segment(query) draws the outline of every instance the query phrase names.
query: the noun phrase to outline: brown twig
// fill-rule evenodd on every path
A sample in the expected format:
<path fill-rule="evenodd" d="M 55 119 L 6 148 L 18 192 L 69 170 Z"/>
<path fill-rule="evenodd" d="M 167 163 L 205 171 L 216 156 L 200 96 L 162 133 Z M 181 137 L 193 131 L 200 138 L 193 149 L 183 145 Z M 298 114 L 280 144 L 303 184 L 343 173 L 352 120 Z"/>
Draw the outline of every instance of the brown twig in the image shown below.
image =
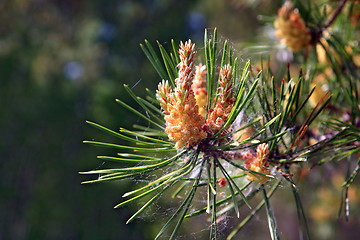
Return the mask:
<path fill-rule="evenodd" d="M 333 14 L 324 24 L 320 29 L 312 29 L 311 31 L 312 39 L 312 43 L 315 44 L 317 43 L 322 36 L 323 32 L 334 22 L 342 10 L 347 0 L 341 0 L 341 1 Z"/>
<path fill-rule="evenodd" d="M 342 10 L 344 6 L 347 1 L 348 0 L 342 0 L 331 17 L 323 26 L 321 29 L 321 33 L 327 29 L 336 19 Z"/>

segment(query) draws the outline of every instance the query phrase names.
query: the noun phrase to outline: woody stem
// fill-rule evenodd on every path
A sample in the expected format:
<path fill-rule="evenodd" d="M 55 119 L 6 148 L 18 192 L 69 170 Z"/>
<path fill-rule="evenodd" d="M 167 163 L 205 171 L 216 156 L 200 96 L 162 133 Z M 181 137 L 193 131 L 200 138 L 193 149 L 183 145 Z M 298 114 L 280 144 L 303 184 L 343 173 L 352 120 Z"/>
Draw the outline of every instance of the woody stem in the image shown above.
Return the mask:
<path fill-rule="evenodd" d="M 336 19 L 342 10 L 344 6 L 347 1 L 348 0 L 341 0 L 341 2 L 340 3 L 331 17 L 323 26 L 321 29 L 321 33 L 327 29 Z"/>

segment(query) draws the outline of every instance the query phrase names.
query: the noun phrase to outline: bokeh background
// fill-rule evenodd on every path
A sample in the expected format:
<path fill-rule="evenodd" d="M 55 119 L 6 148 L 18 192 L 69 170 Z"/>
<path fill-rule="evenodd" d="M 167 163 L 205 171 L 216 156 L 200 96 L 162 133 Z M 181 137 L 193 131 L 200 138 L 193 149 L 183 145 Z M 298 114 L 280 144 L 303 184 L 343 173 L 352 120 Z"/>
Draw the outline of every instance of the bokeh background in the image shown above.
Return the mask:
<path fill-rule="evenodd" d="M 149 213 L 149 218 L 140 219 L 129 225 L 125 225 L 126 220 L 135 212 L 136 206 L 113 210 L 113 206 L 119 202 L 123 193 L 130 189 L 133 182 L 125 181 L 114 183 L 86 185 L 79 184 L 86 179 L 77 172 L 99 168 L 103 163 L 96 158 L 103 150 L 84 145 L 82 141 L 86 139 L 101 139 L 103 134 L 88 126 L 84 121 L 89 120 L 117 129 L 121 126 L 128 128 L 140 120 L 121 109 L 114 100 L 119 98 L 131 103 L 124 93 L 123 84 L 128 84 L 139 95 L 145 94 L 145 88 L 155 89 L 160 80 L 138 45 L 146 39 L 155 44 L 156 39 L 166 47 L 170 39 L 185 41 L 190 38 L 201 46 L 205 28 L 217 28 L 221 38 L 228 39 L 234 44 L 261 41 L 258 37 L 263 25 L 256 17 L 260 14 L 274 15 L 282 1 L 200 0 L 111 0 L 104 1 L 86 0 L 1 0 L 0 5 L 0 104 L 0 239 L 152 239 L 161 227 L 158 218 Z M 248 231 L 255 235 L 259 223 L 267 239 L 268 234 L 265 220 L 255 222 Z M 296 216 L 289 214 L 288 218 L 293 224 L 278 223 L 291 232 L 297 226 Z M 182 239 L 200 239 L 206 227 L 202 226 L 195 234 Z M 190 226 L 183 231 L 195 231 Z"/>

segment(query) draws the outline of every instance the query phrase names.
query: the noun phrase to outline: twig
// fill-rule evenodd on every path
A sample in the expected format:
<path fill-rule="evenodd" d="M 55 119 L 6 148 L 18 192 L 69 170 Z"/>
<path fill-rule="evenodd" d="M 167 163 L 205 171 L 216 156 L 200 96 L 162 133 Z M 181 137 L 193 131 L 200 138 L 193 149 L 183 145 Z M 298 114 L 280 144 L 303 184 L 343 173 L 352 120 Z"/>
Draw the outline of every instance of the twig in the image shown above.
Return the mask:
<path fill-rule="evenodd" d="M 325 31 L 336 19 L 342 10 L 344 6 L 347 1 L 348 0 L 342 0 L 331 17 L 323 26 L 321 29 L 321 33 Z"/>

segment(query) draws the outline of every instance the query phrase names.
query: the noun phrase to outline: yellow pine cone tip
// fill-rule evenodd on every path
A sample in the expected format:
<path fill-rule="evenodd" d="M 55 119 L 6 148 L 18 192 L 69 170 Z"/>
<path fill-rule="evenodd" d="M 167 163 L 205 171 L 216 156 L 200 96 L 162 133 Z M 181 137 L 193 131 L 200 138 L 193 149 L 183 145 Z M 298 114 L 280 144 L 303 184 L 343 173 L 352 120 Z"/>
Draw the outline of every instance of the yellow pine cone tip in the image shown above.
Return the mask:
<path fill-rule="evenodd" d="M 171 95 L 165 86 L 165 82 L 160 83 L 158 92 L 159 100 L 167 113 L 165 117 L 166 125 L 166 129 L 169 139 L 176 142 L 175 146 L 177 149 L 185 146 L 190 147 L 198 143 L 209 135 L 217 132 L 225 122 L 232 108 L 234 102 L 233 95 L 233 86 L 232 82 L 233 72 L 233 67 L 226 65 L 221 69 L 219 74 L 222 76 L 223 82 L 220 90 L 222 97 L 218 100 L 222 103 L 217 105 L 209 115 L 208 121 L 205 123 L 207 99 L 207 92 L 205 88 L 206 82 L 204 75 L 206 74 L 206 66 L 199 65 L 194 68 L 194 57 L 196 52 L 193 45 L 190 40 L 184 44 L 181 41 L 179 52 L 181 61 L 178 65 L 179 71 L 179 76 L 175 81 L 176 86 Z M 206 127 L 209 130 L 205 131 Z"/>
<path fill-rule="evenodd" d="M 190 42 L 192 41 L 189 38 L 189 40 L 185 42 L 185 44 L 182 42 L 180 42 L 179 56 L 181 61 L 180 65 L 181 64 L 185 64 L 189 66 L 193 61 L 196 53 L 195 48 L 195 44 Z"/>
<path fill-rule="evenodd" d="M 184 43 L 182 41 L 180 44 L 179 54 L 181 61 L 178 65 L 179 71 L 179 76 L 175 81 L 176 87 L 170 97 L 170 104 L 166 105 L 169 114 L 164 117 L 166 122 L 166 127 L 165 131 L 168 135 L 169 139 L 176 142 L 175 148 L 190 147 L 198 143 L 203 139 L 207 137 L 207 133 L 201 129 L 205 122 L 205 118 L 200 115 L 199 107 L 196 102 L 194 92 L 192 89 L 192 84 L 195 73 L 194 61 L 194 57 L 196 53 L 194 44 L 190 40 Z M 162 91 L 159 95 L 165 91 L 161 88 L 164 84 L 159 87 Z"/>
<path fill-rule="evenodd" d="M 183 105 L 180 101 L 176 101 L 173 105 L 169 107 L 169 115 L 165 116 L 166 124 L 166 131 L 170 140 L 177 142 L 175 147 L 178 149 L 185 146 L 189 147 L 199 143 L 203 139 L 207 137 L 206 132 L 202 130 L 202 126 L 203 126 L 205 122 L 205 118 L 199 114 L 199 108 L 196 104 L 195 96 L 191 89 Z"/>

